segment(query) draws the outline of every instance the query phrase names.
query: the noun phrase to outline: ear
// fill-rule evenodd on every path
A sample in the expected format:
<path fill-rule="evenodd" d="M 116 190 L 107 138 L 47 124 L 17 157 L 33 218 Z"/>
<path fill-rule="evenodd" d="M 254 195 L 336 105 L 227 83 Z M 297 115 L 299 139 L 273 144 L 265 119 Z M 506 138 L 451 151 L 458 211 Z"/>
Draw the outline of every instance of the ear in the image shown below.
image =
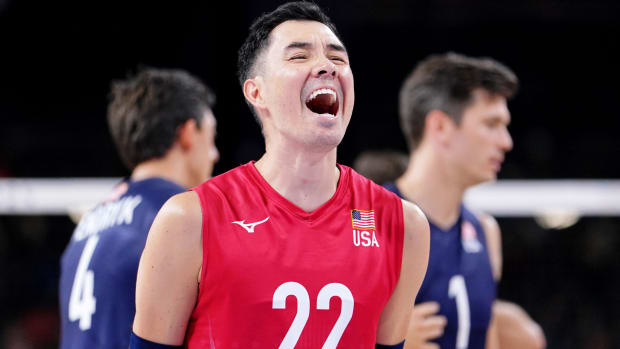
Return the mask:
<path fill-rule="evenodd" d="M 191 118 L 184 123 L 178 127 L 177 134 L 177 141 L 180 146 L 182 150 L 186 151 L 191 149 L 195 142 L 196 137 L 198 130 L 197 124 L 195 119 Z"/>
<path fill-rule="evenodd" d="M 257 109 L 261 109 L 265 108 L 265 102 L 263 96 L 263 92 L 264 82 L 262 76 L 257 76 L 253 78 L 246 80 L 243 85 L 243 92 L 245 97 L 247 101 L 251 104 Z"/>
<path fill-rule="evenodd" d="M 437 141 L 444 144 L 450 140 L 456 127 L 455 123 L 449 115 L 442 111 L 437 109 L 432 109 L 427 115 L 425 122 L 425 134 L 433 140 Z"/>

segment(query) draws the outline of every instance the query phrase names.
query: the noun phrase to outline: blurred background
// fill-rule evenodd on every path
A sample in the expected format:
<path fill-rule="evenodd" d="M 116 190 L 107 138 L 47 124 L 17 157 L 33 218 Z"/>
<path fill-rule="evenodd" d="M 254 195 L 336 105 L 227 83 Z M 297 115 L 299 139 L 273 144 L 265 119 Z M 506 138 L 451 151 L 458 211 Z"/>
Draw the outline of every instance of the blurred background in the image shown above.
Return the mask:
<path fill-rule="evenodd" d="M 349 53 L 355 78 L 356 103 L 351 124 L 339 151 L 339 162 L 351 166 L 361 151 L 376 149 L 407 150 L 398 126 L 397 103 L 400 84 L 418 61 L 430 54 L 452 51 L 474 56 L 491 56 L 512 68 L 521 80 L 521 90 L 510 104 L 513 119 L 510 129 L 516 146 L 507 156 L 499 179 L 618 179 L 620 175 L 620 114 L 617 106 L 620 96 L 620 2 L 613 0 L 525 0 L 499 1 L 483 0 L 317 1 L 337 25 Z M 123 78 L 140 65 L 185 69 L 203 79 L 217 93 L 218 145 L 221 156 L 215 174 L 260 157 L 264 149 L 260 131 L 244 102 L 236 77 L 236 53 L 252 20 L 261 13 L 273 9 L 283 1 L 163 2 L 0 0 L 0 177 L 28 178 L 69 177 L 119 177 L 127 175 L 109 136 L 105 116 L 110 80 Z M 498 218 L 503 231 L 504 271 L 498 295 L 522 305 L 545 330 L 549 348 L 620 348 L 620 253 L 620 216 L 585 217 L 565 229 L 545 229 L 532 217 Z M 58 336 L 57 289 L 59 258 L 75 225 L 66 215 L 0 215 L 0 348 L 55 348 Z"/>

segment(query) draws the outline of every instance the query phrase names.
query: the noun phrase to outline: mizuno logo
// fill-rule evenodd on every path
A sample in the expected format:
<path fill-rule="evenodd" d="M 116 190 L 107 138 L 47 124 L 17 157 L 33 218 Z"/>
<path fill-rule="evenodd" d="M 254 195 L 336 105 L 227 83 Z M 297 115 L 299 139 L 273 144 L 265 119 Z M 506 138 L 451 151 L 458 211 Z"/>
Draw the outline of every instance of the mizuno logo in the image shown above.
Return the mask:
<path fill-rule="evenodd" d="M 233 221 L 232 223 L 238 224 L 239 225 L 245 229 L 246 229 L 248 233 L 254 233 L 254 230 L 257 225 L 261 224 L 266 222 L 270 217 L 268 217 L 264 219 L 264 220 L 252 223 L 245 223 L 245 220 L 239 221 Z"/>

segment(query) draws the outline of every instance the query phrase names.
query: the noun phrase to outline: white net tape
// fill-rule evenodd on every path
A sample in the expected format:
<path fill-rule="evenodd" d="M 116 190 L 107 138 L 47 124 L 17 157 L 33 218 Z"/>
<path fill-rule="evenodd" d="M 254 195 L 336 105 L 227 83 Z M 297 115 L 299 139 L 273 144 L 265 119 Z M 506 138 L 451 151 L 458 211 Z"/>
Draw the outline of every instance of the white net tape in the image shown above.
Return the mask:
<path fill-rule="evenodd" d="M 470 206 L 495 216 L 504 217 L 534 216 L 548 214 L 576 214 L 580 216 L 620 216 L 620 180 L 504 180 L 498 182 L 480 185 L 471 189 L 466 193 L 465 200 Z"/>
<path fill-rule="evenodd" d="M 120 178 L 55 178 L 53 179 L 0 179 L 0 214 L 25 215 L 65 215 L 76 209 L 92 206 L 105 198 L 115 184 L 119 182 Z"/>
<path fill-rule="evenodd" d="M 483 211 L 498 217 L 516 217 L 553 215 L 558 216 L 620 216 L 620 180 L 502 180 L 497 182 L 480 185 L 471 189 L 466 193 L 465 201 L 471 208 Z M 62 178 L 60 179 L 0 179 L 0 214 L 21 215 L 63 215 L 92 206 L 104 198 L 120 178 Z"/>

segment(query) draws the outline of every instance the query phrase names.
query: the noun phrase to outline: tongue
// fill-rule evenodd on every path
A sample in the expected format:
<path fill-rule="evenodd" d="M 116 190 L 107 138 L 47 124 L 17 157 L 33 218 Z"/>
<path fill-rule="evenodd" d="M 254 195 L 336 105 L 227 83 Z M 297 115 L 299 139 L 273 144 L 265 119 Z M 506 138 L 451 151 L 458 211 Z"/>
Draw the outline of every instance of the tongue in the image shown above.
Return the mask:
<path fill-rule="evenodd" d="M 314 98 L 306 103 L 306 106 L 313 112 L 319 114 L 323 114 L 327 113 L 333 115 L 337 113 L 338 104 L 337 106 L 337 99 L 334 95 L 330 94 L 319 94 Z"/>

